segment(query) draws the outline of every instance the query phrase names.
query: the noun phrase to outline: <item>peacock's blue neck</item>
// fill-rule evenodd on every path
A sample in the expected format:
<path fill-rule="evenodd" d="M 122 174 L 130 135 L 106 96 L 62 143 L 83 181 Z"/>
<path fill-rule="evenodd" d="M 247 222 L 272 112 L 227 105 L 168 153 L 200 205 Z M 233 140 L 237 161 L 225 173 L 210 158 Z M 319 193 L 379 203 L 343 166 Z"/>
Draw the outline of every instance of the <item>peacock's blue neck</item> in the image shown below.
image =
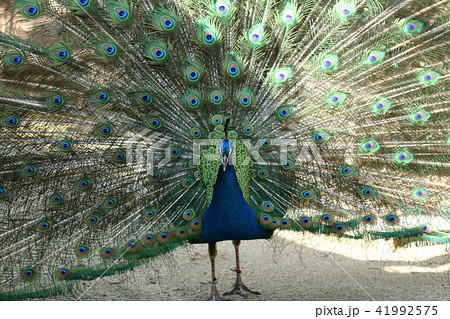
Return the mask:
<path fill-rule="evenodd" d="M 233 165 L 227 165 L 225 172 L 221 164 L 218 173 L 216 183 L 214 186 L 213 196 L 210 204 L 203 217 L 203 228 L 201 238 L 202 242 L 214 242 L 226 240 L 244 240 L 266 238 L 270 237 L 272 232 L 263 229 L 257 222 L 257 217 L 254 211 L 250 207 L 244 197 L 238 182 L 234 167 Z"/>

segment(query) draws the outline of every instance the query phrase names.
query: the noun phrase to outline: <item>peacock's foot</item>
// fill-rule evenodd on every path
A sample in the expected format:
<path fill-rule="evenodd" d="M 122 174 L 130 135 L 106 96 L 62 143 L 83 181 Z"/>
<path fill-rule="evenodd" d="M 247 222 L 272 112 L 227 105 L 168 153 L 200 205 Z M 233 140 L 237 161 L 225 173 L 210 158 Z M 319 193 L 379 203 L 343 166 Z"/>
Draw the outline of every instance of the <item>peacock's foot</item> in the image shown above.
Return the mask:
<path fill-rule="evenodd" d="M 243 284 L 240 273 L 243 271 L 239 270 L 235 270 L 237 269 L 233 270 L 236 271 L 237 275 L 236 281 L 232 288 L 229 292 L 224 293 L 224 295 L 239 295 L 245 298 L 248 298 L 249 294 L 261 295 L 261 293 L 257 291 L 253 291 Z"/>
<path fill-rule="evenodd" d="M 205 300 L 208 301 L 228 301 L 228 299 L 221 297 L 217 290 L 215 281 L 214 283 L 213 281 L 211 289 L 211 293 L 209 297 Z"/>

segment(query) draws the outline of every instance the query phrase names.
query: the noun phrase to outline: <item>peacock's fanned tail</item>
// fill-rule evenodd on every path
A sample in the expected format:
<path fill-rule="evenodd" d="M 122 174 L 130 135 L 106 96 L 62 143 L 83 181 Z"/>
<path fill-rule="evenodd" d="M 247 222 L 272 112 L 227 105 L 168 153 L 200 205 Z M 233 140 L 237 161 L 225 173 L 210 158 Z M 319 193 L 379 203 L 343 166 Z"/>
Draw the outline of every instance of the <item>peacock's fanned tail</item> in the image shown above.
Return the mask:
<path fill-rule="evenodd" d="M 230 119 L 229 137 L 233 146 L 232 159 L 243 194 L 264 228 L 294 230 L 364 239 L 393 238 L 404 243 L 450 243 L 450 165 L 449 96 L 450 8 L 448 0 L 290 0 L 241 1 L 217 0 L 7 0 L 0 42 L 0 299 L 38 298 L 80 291 L 79 282 L 125 271 L 190 241 L 197 241 L 202 231 L 202 216 L 210 203 L 220 161 L 218 147 L 224 136 L 225 120 Z"/>

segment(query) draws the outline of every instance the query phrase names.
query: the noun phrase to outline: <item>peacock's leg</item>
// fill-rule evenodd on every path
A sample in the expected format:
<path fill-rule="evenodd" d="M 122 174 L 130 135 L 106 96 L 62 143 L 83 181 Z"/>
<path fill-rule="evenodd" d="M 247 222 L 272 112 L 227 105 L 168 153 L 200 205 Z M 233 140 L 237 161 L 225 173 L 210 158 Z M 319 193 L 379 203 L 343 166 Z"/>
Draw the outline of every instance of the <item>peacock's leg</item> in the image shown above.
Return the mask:
<path fill-rule="evenodd" d="M 208 243 L 208 248 L 211 264 L 212 283 L 211 292 L 210 296 L 205 300 L 208 301 L 219 301 L 228 300 L 226 299 L 221 297 L 217 290 L 216 285 L 217 280 L 215 276 L 215 258 L 217 254 L 217 250 L 216 243 Z"/>
<path fill-rule="evenodd" d="M 241 276 L 242 271 L 240 269 L 239 247 L 241 241 L 239 240 L 233 240 L 233 244 L 235 248 L 236 262 L 236 269 L 233 270 L 237 273 L 236 280 L 236 281 L 233 287 L 232 287 L 231 291 L 224 293 L 224 295 L 229 295 L 238 294 L 246 298 L 248 297 L 248 293 L 249 293 L 257 295 L 261 295 L 261 293 L 256 291 L 251 290 L 243 284 Z"/>

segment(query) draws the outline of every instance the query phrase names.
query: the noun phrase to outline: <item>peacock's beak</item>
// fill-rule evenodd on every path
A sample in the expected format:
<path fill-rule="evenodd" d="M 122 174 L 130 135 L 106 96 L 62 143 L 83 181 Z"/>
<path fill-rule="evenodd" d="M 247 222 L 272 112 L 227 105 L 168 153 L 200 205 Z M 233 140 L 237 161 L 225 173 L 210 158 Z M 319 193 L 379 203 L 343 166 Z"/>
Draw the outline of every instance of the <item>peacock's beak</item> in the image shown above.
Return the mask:
<path fill-rule="evenodd" d="M 220 149 L 219 150 L 221 158 L 221 162 L 223 167 L 223 171 L 225 171 L 228 164 L 232 165 L 231 164 L 231 158 L 232 150 L 233 150 L 231 141 L 227 140 L 223 140 L 220 145 Z"/>
<path fill-rule="evenodd" d="M 228 158 L 227 156 L 223 156 L 222 159 L 222 163 L 223 171 L 227 171 L 226 170 L 228 163 Z"/>

